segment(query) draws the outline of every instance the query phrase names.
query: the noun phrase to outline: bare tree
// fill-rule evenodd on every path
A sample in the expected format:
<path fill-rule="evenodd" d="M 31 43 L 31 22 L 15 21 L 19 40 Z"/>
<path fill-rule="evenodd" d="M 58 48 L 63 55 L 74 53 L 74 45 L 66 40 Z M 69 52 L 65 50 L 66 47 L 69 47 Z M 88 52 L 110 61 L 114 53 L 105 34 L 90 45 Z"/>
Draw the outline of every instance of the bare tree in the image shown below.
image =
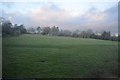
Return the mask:
<path fill-rule="evenodd" d="M 40 34 L 41 32 L 41 27 L 38 26 L 37 29 L 37 33 Z"/>

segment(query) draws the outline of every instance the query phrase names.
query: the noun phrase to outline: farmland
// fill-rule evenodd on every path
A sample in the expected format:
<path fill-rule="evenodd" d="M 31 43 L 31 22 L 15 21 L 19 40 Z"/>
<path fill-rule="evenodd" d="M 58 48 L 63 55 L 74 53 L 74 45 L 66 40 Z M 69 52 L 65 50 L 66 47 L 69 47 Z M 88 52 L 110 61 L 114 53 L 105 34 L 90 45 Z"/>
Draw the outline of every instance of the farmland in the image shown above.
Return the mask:
<path fill-rule="evenodd" d="M 4 78 L 22 78 L 20 77 L 27 78 L 73 78 L 100 77 L 116 77 L 117 73 L 118 61 L 118 43 L 114 41 L 101 40 L 84 38 L 77 38 L 65 37 L 51 36 L 47 36 L 31 34 L 26 34 L 16 37 L 6 37 L 2 39 L 3 41 L 3 51 L 2 55 L 3 57 L 3 74 L 2 74 Z"/>

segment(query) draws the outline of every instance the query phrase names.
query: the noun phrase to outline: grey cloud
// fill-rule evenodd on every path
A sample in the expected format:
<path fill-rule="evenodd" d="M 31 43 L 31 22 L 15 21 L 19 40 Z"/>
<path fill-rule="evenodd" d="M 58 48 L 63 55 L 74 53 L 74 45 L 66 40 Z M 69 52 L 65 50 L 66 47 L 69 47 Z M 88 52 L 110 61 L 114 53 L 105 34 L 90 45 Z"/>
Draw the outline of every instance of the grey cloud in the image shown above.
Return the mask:
<path fill-rule="evenodd" d="M 109 9 L 108 9 L 102 12 L 101 12 L 99 10 L 97 10 L 97 8 L 94 7 L 92 7 L 90 9 L 88 9 L 88 11 L 84 15 L 80 15 L 76 17 L 71 17 L 72 15 L 70 15 L 70 13 L 63 10 L 64 10 L 57 6 L 57 5 L 55 5 L 54 3 L 47 3 L 47 4 L 45 3 L 45 5 L 42 6 L 42 8 L 40 8 L 40 11 L 41 9 L 47 8 L 49 11 L 45 11 L 45 14 L 44 15 L 46 17 L 47 16 L 47 19 L 46 20 L 42 20 L 40 16 L 40 13 L 38 12 L 38 16 L 35 15 L 31 13 L 30 14 L 23 14 L 19 12 L 16 15 L 13 15 L 11 13 L 8 13 L 4 11 L 3 14 L 5 15 L 3 17 L 7 18 L 6 17 L 9 17 L 9 16 L 13 18 L 13 21 L 14 23 L 18 23 L 18 24 L 25 24 L 27 27 L 32 27 L 33 26 L 33 27 L 36 26 L 37 27 L 37 26 L 42 26 L 43 27 L 43 26 L 47 26 L 48 25 L 49 26 L 50 25 L 51 26 L 51 25 L 56 25 L 56 26 L 59 26 L 60 28 L 63 28 L 63 29 L 75 30 L 75 29 L 79 29 L 80 30 L 92 29 L 96 31 L 101 31 L 101 30 L 109 30 L 112 31 L 112 33 L 117 33 L 118 30 L 118 25 L 117 24 L 118 23 L 117 20 L 118 20 L 117 18 L 118 18 L 118 14 L 117 14 L 119 12 L 117 11 L 118 8 L 117 8 L 117 6 L 114 6 Z M 107 14 L 104 16 L 102 20 L 94 20 L 94 16 L 95 16 L 95 18 L 97 19 L 96 16 L 98 17 L 104 14 Z M 39 17 L 40 19 L 36 20 L 34 18 L 38 17 L 37 18 Z M 33 17 L 30 17 L 29 15 L 34 15 Z M 46 13 L 47 15 L 45 15 Z M 49 15 L 48 17 L 47 15 Z M 34 17 L 34 16 L 36 16 L 36 17 Z M 48 4 L 50 4 L 48 5 Z M 49 12 L 49 11 L 51 11 Z M 59 15 L 58 15 L 59 14 Z M 98 15 L 99 14 L 99 15 Z M 93 18 L 93 19 L 92 19 Z"/>

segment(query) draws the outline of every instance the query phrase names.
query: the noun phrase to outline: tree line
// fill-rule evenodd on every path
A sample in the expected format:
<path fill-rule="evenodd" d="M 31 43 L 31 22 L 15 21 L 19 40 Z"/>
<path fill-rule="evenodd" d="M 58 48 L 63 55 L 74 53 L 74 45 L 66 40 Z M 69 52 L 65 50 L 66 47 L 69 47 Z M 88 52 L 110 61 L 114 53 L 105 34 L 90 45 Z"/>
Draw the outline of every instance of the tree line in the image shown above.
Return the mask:
<path fill-rule="evenodd" d="M 90 29 L 89 29 L 85 31 L 79 31 L 78 29 L 74 31 L 66 30 L 58 29 L 60 28 L 55 26 L 51 27 L 50 26 L 46 27 L 42 27 L 38 26 L 37 28 L 30 28 L 26 29 L 26 28 L 22 23 L 21 25 L 15 24 L 14 25 L 8 20 L 1 20 L 2 28 L 2 34 L 3 38 L 5 36 L 18 36 L 22 34 L 38 34 L 45 35 L 60 36 L 72 37 L 79 38 L 91 38 L 96 39 L 109 40 L 116 41 L 120 41 L 120 35 L 116 36 L 115 35 L 111 35 L 111 32 L 109 31 L 102 31 L 102 32 L 98 34 L 99 33 L 95 33 Z"/>
<path fill-rule="evenodd" d="M 18 24 L 13 25 L 8 19 L 7 21 L 3 21 L 2 24 L 2 34 L 3 38 L 5 36 L 18 36 L 22 34 L 26 34 L 27 32 L 27 31 L 24 25 L 20 24 L 22 25 L 16 25 Z"/>

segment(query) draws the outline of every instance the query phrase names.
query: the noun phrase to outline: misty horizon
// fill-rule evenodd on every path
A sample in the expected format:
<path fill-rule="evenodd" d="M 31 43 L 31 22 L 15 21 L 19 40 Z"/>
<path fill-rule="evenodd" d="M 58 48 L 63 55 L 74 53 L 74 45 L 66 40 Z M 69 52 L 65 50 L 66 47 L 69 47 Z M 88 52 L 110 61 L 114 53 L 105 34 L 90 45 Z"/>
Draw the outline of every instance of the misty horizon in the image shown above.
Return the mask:
<path fill-rule="evenodd" d="M 21 2 L 4 2 L 0 3 L 2 6 L 0 12 L 2 12 L 2 15 L 0 15 L 1 16 L 6 19 L 10 20 L 13 24 L 24 24 L 26 28 L 31 28 L 29 27 L 37 28 L 38 26 L 43 27 L 50 26 L 50 27 L 54 26 L 58 26 L 61 30 L 62 29 L 73 31 L 77 29 L 81 31 L 91 29 L 95 32 L 100 32 L 104 30 L 109 31 L 111 31 L 112 34 L 118 34 L 118 3 L 112 2 L 100 2 L 102 3 L 96 2 L 83 2 L 85 3 L 76 2 L 72 3 L 72 2 L 65 3 L 61 2 L 56 2 L 52 1 L 54 2 L 27 2 L 29 3 Z"/>

